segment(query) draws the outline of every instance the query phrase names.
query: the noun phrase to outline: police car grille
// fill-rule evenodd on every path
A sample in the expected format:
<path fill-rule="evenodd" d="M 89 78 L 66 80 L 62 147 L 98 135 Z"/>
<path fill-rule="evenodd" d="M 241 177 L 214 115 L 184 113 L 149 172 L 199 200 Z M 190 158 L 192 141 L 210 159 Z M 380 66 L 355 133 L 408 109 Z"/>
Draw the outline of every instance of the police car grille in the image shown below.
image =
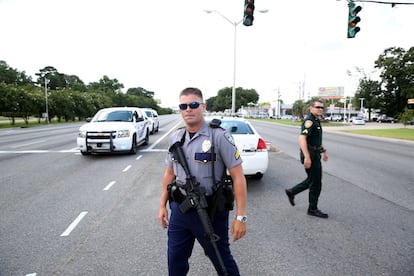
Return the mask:
<path fill-rule="evenodd" d="M 116 132 L 114 131 L 105 131 L 103 132 L 87 132 L 87 139 L 91 140 L 92 139 L 100 139 L 98 140 L 106 139 L 110 140 L 111 135 L 113 140 L 114 139 L 116 138 Z"/>

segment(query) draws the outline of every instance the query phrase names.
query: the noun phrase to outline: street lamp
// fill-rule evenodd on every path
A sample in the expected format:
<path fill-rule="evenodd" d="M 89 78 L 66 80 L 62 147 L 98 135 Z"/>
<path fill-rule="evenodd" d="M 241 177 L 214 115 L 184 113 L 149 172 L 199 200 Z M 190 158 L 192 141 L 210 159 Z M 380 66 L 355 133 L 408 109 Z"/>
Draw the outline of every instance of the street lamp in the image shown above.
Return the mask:
<path fill-rule="evenodd" d="M 46 109 L 45 116 L 47 124 L 49 123 L 48 105 L 47 87 L 47 85 L 49 81 L 46 77 L 46 75 L 44 80 L 45 82 L 44 86 L 45 84 L 45 93 Z"/>
<path fill-rule="evenodd" d="M 234 26 L 234 41 L 233 60 L 233 78 L 232 97 L 232 108 L 231 112 L 233 116 L 235 113 L 235 109 L 236 93 L 235 89 L 236 85 L 236 45 L 237 39 L 236 41 L 237 26 L 244 20 L 242 19 L 237 22 L 233 22 L 221 13 L 219 11 L 213 10 L 205 10 L 203 11 L 209 14 L 210 13 L 216 13 L 218 14 L 228 22 L 232 25 Z M 263 13 L 264 13 L 268 12 L 267 8 L 262 10 L 257 11 Z"/>

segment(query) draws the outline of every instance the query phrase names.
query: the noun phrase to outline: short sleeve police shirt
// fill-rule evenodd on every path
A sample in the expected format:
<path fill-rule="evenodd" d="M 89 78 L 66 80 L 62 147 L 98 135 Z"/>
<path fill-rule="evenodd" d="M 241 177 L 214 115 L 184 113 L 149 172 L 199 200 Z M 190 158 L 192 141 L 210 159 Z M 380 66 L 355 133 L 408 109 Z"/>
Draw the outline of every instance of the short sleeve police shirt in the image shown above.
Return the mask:
<path fill-rule="evenodd" d="M 214 167 L 215 182 L 219 182 L 224 173 L 226 168 L 230 169 L 242 163 L 240 155 L 234 143 L 233 138 L 228 132 L 221 128 L 211 128 L 205 121 L 202 127 L 191 139 L 189 134 L 184 128 L 177 130 L 174 134 L 170 136 L 168 149 L 175 143 L 182 140 L 183 135 L 185 135 L 184 142 L 182 147 L 187 160 L 190 172 L 195 177 L 202 187 L 206 188 L 208 194 L 211 194 L 213 185 L 212 176 L 212 162 L 215 158 Z M 167 165 L 173 168 L 177 184 L 185 184 L 187 176 L 181 165 L 175 159 L 173 154 L 170 151 L 166 160 Z M 212 153 L 214 146 L 214 156 Z"/>
<path fill-rule="evenodd" d="M 304 120 L 302 123 L 301 131 L 301 135 L 303 135 L 307 136 L 307 143 L 310 145 L 320 147 L 322 143 L 322 129 L 320 124 L 320 120 L 310 113 Z"/>

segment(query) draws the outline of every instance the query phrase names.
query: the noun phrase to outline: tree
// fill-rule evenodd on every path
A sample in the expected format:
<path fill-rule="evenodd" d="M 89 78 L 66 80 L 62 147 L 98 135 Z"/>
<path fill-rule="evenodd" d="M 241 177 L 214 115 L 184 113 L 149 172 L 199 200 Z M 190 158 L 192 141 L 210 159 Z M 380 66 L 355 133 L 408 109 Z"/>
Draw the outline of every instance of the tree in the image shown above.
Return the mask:
<path fill-rule="evenodd" d="M 298 116 L 299 118 L 303 118 L 306 113 L 307 107 L 304 101 L 300 99 L 295 101 L 292 107 L 292 114 Z"/>
<path fill-rule="evenodd" d="M 88 89 L 87 88 L 83 81 L 77 76 L 75 75 L 64 75 L 65 80 L 67 88 L 68 88 L 75 91 L 84 92 Z"/>
<path fill-rule="evenodd" d="M 375 62 L 375 67 L 381 70 L 380 76 L 382 80 L 382 89 L 379 95 L 379 104 L 382 112 L 390 116 L 396 116 L 404 110 L 408 98 L 414 98 L 414 47 L 412 47 L 406 52 L 403 48 L 393 47 L 385 50 Z"/>
<path fill-rule="evenodd" d="M 15 69 L 10 67 L 5 61 L 0 61 L 0 83 L 3 82 L 7 84 L 23 85 L 32 84 L 32 80 L 31 77 L 26 75 L 24 71 L 20 72 L 19 71 Z"/>
<path fill-rule="evenodd" d="M 37 82 L 39 86 L 44 86 L 45 84 L 45 78 L 47 78 L 48 82 L 47 87 L 48 85 L 48 89 L 53 90 L 58 90 L 63 89 L 67 87 L 67 83 L 64 74 L 58 72 L 54 67 L 50 66 L 43 67 L 45 68 L 38 70 L 41 72 L 34 74 L 38 76 Z"/>
<path fill-rule="evenodd" d="M 90 83 L 87 87 L 91 90 L 95 92 L 101 93 L 102 95 L 111 97 L 111 98 L 115 96 L 115 94 L 123 92 L 120 90 L 125 87 L 122 85 L 124 84 L 120 83 L 117 79 L 111 79 L 107 76 L 105 75 L 98 81 L 100 82 L 94 82 Z"/>
<path fill-rule="evenodd" d="M 217 96 L 213 100 L 207 99 L 208 105 L 209 103 L 208 109 L 212 111 L 223 111 L 227 109 L 231 109 L 232 105 L 232 87 L 226 87 L 220 90 L 219 89 Z M 245 89 L 238 87 L 235 92 L 236 92 L 236 100 L 235 111 L 239 110 L 242 106 L 246 106 L 250 103 L 257 103 L 259 98 L 259 94 L 253 89 Z"/>
<path fill-rule="evenodd" d="M 378 100 L 378 96 L 380 93 L 381 89 L 381 85 L 379 81 L 374 81 L 367 78 L 367 76 L 364 76 L 364 78 L 360 79 L 358 88 L 355 94 L 354 101 L 354 105 L 360 108 L 361 108 L 361 103 L 360 98 L 363 98 L 364 104 L 364 108 L 368 110 L 368 120 L 371 120 L 371 114 L 373 109 L 377 108 L 379 104 Z"/>
<path fill-rule="evenodd" d="M 141 87 L 136 87 L 138 88 L 129 88 L 126 93 L 126 94 L 131 95 L 140 96 L 144 97 L 153 98 L 154 96 L 154 92 L 145 90 L 145 89 Z"/>

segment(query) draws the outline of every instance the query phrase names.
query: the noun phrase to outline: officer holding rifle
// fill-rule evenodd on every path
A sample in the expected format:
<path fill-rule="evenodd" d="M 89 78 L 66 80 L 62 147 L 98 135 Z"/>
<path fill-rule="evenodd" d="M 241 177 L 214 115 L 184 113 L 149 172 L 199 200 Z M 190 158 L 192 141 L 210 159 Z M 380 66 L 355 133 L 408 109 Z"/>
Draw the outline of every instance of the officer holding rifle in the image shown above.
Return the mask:
<path fill-rule="evenodd" d="M 166 160 L 167 165 L 162 182 L 162 191 L 158 216 L 159 222 L 163 228 L 168 228 L 168 265 L 169 275 L 186 275 L 189 270 L 188 260 L 191 255 L 196 238 L 214 265 L 218 275 L 239 275 L 239 270 L 230 250 L 229 237 L 229 212 L 232 208 L 233 195 L 235 199 L 235 217 L 231 219 L 230 232 L 235 242 L 246 234 L 246 214 L 247 190 L 240 155 L 234 143 L 232 136 L 219 126 L 219 122 L 207 123 L 203 116 L 206 106 L 203 100 L 202 92 L 198 89 L 189 87 L 183 90 L 179 97 L 181 114 L 186 126 L 177 130 L 169 138 L 169 153 Z M 229 172 L 232 180 L 233 190 L 226 178 L 226 168 Z M 169 202 L 171 213 L 169 218 L 166 203 Z M 181 152 L 184 157 L 180 157 Z"/>

